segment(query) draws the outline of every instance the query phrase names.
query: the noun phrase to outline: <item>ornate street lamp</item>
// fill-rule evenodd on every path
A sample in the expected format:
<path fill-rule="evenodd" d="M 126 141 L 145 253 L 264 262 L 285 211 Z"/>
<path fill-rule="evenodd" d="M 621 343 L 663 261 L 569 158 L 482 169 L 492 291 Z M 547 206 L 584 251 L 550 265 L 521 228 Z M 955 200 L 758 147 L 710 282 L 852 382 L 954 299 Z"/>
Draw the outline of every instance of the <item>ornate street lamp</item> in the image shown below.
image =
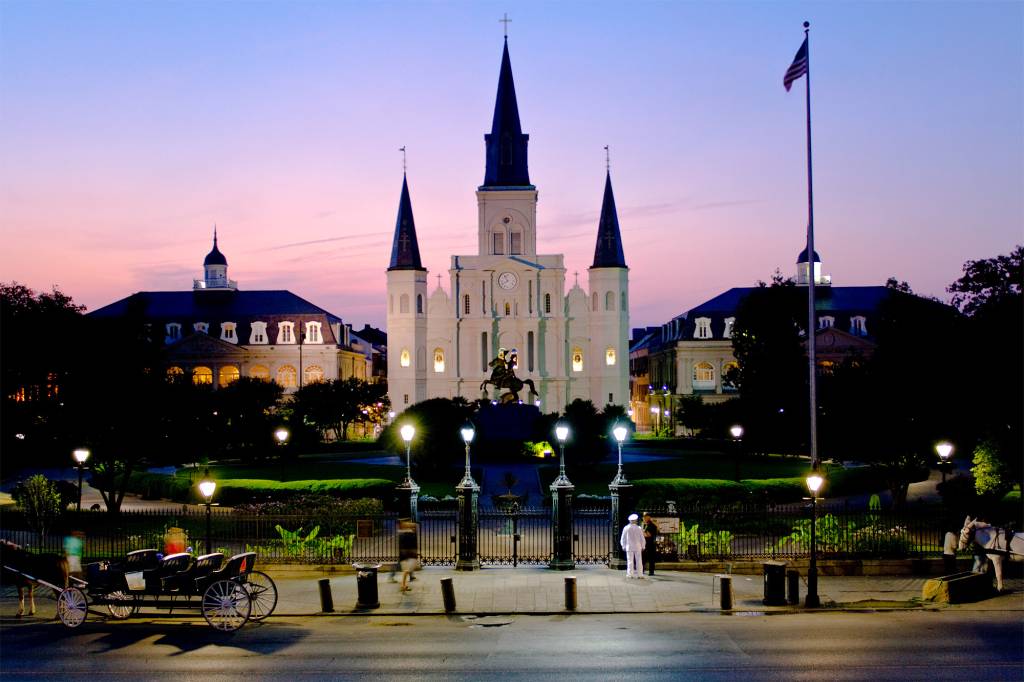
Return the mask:
<path fill-rule="evenodd" d="M 206 553 L 212 553 L 212 534 L 211 530 L 212 506 L 212 499 L 217 486 L 216 482 L 210 477 L 210 475 L 208 467 L 204 473 L 203 479 L 198 484 L 199 490 L 204 499 L 206 508 Z"/>
<path fill-rule="evenodd" d="M 628 428 L 618 423 L 613 430 L 613 434 L 617 442 L 618 452 L 618 463 L 617 474 L 612 483 L 617 484 L 626 483 L 627 481 L 623 474 L 622 465 L 622 445 L 628 434 Z"/>
<path fill-rule="evenodd" d="M 660 431 L 661 411 L 660 407 L 656 406 L 652 406 L 650 409 L 651 413 L 656 416 L 657 422 L 656 420 L 657 427 L 655 430 L 656 435 Z"/>
<path fill-rule="evenodd" d="M 815 470 L 806 478 L 806 484 L 811 494 L 811 552 L 807 583 L 808 589 L 805 604 L 806 608 L 820 608 L 820 600 L 817 589 L 817 568 L 816 561 L 817 557 L 816 542 L 816 504 L 818 497 L 818 493 L 824 481 L 823 477 Z"/>
<path fill-rule="evenodd" d="M 406 481 L 411 482 L 411 442 L 415 434 L 415 428 L 410 424 L 404 424 L 400 430 L 400 434 L 406 445 L 407 459 L 407 470 Z"/>
<path fill-rule="evenodd" d="M 471 476 L 470 453 L 470 446 L 475 434 L 475 429 L 471 422 L 467 421 L 461 429 L 460 432 L 465 444 L 465 469 L 464 478 L 460 486 L 462 487 L 476 485 Z"/>
<path fill-rule="evenodd" d="M 77 464 L 78 472 L 78 496 L 76 508 L 76 512 L 81 510 L 81 504 L 83 481 L 83 468 L 91 453 L 88 449 L 82 448 L 78 448 L 73 451 L 73 457 Z"/>
<path fill-rule="evenodd" d="M 566 476 L 564 458 L 564 445 L 571 432 L 568 423 L 560 419 L 555 425 L 555 433 L 560 445 L 560 463 L 559 476 L 551 484 L 549 489 L 552 494 L 552 522 L 553 534 L 552 559 L 549 566 L 557 570 L 568 570 L 574 568 L 572 540 L 573 532 L 572 494 L 575 488 Z"/>
<path fill-rule="evenodd" d="M 471 443 L 475 435 L 475 429 L 472 423 L 468 421 L 459 429 L 465 445 L 465 468 L 464 477 L 456 487 L 459 509 L 458 538 L 456 570 L 474 570 L 480 567 L 477 550 L 478 530 L 478 499 L 480 488 L 474 480 L 471 473 L 470 451 Z"/>
<path fill-rule="evenodd" d="M 942 483 L 946 483 L 946 474 L 950 467 L 950 459 L 954 449 L 953 445 L 946 441 L 937 444 L 935 447 L 936 452 L 940 459 L 940 469 L 942 473 Z"/>
<path fill-rule="evenodd" d="M 743 427 L 739 425 L 733 425 L 729 430 L 733 440 L 733 445 L 735 469 L 734 480 L 738 482 L 741 481 L 740 472 L 741 441 L 744 431 Z"/>
<path fill-rule="evenodd" d="M 274 431 L 274 436 L 278 442 L 281 446 L 285 445 L 291 435 L 288 429 L 282 426 Z"/>
<path fill-rule="evenodd" d="M 559 420 L 556 424 L 555 430 L 557 439 L 560 445 L 560 465 L 559 476 L 554 483 L 557 484 L 561 481 L 568 483 L 565 470 L 564 457 L 564 449 L 565 443 L 569 435 L 570 429 L 566 422 Z"/>

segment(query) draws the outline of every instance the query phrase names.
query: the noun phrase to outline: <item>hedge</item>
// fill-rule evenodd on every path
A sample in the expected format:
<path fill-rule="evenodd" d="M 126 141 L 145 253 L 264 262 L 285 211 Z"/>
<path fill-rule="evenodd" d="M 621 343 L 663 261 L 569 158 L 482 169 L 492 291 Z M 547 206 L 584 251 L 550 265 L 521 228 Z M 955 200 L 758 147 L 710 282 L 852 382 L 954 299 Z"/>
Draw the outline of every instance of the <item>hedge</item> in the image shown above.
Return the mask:
<path fill-rule="evenodd" d="M 219 481 L 214 499 L 220 504 L 233 505 L 258 501 L 281 500 L 304 493 L 326 494 L 339 499 L 375 498 L 388 499 L 393 495 L 394 482 L 384 479 L 341 479 L 290 481 L 286 482 L 258 479 L 231 479 Z M 199 501 L 195 483 L 187 477 L 141 472 L 131 474 L 126 490 L 148 499 L 164 498 L 183 503 L 194 503 Z"/>

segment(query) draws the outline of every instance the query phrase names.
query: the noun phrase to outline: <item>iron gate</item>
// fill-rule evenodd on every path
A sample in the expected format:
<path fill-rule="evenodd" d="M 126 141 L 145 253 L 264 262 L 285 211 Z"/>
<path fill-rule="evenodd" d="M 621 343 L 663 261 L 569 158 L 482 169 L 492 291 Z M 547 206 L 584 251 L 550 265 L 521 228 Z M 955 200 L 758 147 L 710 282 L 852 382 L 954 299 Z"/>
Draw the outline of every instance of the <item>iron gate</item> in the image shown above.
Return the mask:
<path fill-rule="evenodd" d="M 436 511 L 421 511 L 419 528 L 418 549 L 421 563 L 425 565 L 454 565 L 456 561 L 457 515 L 454 510 L 440 510 Z"/>
<path fill-rule="evenodd" d="M 575 564 L 607 564 L 609 560 L 609 553 L 611 545 L 611 528 L 610 513 L 608 508 L 574 509 L 573 530 L 573 551 Z"/>
<path fill-rule="evenodd" d="M 481 564 L 492 565 L 546 564 L 550 562 L 552 554 L 552 526 L 550 510 L 542 508 L 521 508 L 517 503 L 506 507 L 480 510 L 478 526 L 478 551 Z"/>

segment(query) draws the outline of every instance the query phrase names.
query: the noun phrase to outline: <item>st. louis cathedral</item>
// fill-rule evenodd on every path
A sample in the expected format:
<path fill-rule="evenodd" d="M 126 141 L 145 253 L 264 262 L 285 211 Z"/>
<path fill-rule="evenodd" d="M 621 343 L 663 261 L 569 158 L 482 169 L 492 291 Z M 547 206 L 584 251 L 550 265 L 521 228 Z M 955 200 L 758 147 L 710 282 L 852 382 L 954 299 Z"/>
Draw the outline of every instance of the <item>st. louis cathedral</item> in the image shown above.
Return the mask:
<path fill-rule="evenodd" d="M 577 398 L 592 401 L 599 409 L 606 404 L 629 404 L 628 359 L 628 277 L 609 172 L 606 181 L 592 264 L 588 271 L 588 291 L 576 282 L 566 295 L 563 254 L 537 254 L 537 189 L 530 181 L 528 171 L 528 135 L 522 132 L 506 37 L 491 131 L 486 137 L 486 170 L 483 184 L 477 188 L 478 220 L 477 252 L 472 255 L 452 255 L 448 291 L 439 286 L 428 294 L 428 273 L 421 262 L 407 178 L 403 182 L 387 279 L 388 378 L 392 405 L 396 412 L 428 398 L 461 396 L 469 400 L 498 397 L 495 389 L 485 394 L 480 387 L 500 349 L 515 350 L 518 357 L 517 377 L 534 381 L 540 398 L 523 392 L 523 401 L 537 399 L 543 412 L 556 412 Z"/>

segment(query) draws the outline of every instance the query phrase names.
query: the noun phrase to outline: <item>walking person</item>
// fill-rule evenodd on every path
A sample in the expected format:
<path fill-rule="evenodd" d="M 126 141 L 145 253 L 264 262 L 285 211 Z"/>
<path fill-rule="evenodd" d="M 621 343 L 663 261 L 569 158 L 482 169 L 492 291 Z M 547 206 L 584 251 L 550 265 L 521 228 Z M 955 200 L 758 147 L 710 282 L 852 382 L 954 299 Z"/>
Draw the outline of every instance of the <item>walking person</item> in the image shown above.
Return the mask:
<path fill-rule="evenodd" d="M 619 543 L 626 554 L 627 565 L 626 570 L 626 578 L 636 578 L 643 579 L 642 553 L 645 546 L 644 532 L 638 524 L 639 517 L 635 513 L 628 516 L 628 524 L 623 528 Z"/>
<path fill-rule="evenodd" d="M 416 578 L 411 574 L 419 568 L 417 529 L 417 524 L 411 520 L 402 519 L 399 524 L 398 540 L 399 548 L 399 565 L 402 572 L 402 577 L 400 591 L 405 592 L 412 588 L 407 584 Z"/>
<path fill-rule="evenodd" d="M 648 569 L 648 575 L 653 577 L 654 575 L 657 550 L 657 537 L 659 533 L 658 526 L 649 513 L 645 512 L 643 516 L 643 532 L 645 540 L 644 561 Z"/>

